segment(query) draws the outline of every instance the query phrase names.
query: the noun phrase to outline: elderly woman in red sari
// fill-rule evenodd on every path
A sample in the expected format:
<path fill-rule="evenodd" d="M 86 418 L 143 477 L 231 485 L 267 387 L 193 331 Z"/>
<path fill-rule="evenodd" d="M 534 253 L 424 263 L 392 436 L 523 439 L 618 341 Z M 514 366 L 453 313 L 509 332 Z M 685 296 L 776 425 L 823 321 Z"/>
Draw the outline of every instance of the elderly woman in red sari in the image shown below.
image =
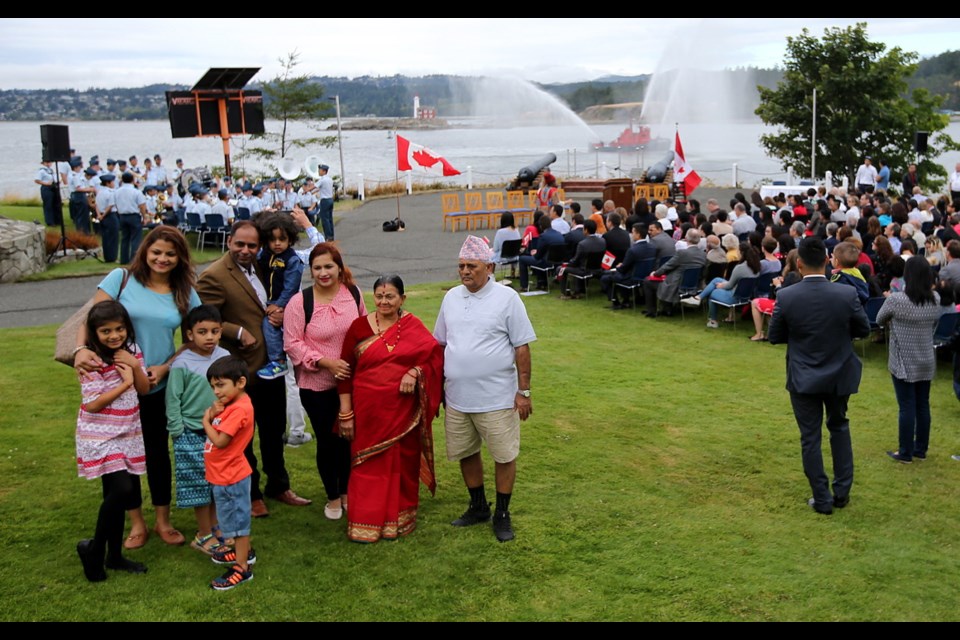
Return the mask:
<path fill-rule="evenodd" d="M 383 276 L 374 285 L 375 312 L 356 320 L 348 331 L 341 356 L 355 374 L 339 383 L 341 435 L 351 441 L 351 478 L 349 487 L 348 538 L 354 542 L 373 543 L 381 539 L 393 540 L 411 533 L 416 527 L 420 480 L 435 494 L 432 422 L 440 404 L 443 370 L 443 349 L 418 318 L 401 310 L 405 299 L 403 283 L 399 276 Z"/>

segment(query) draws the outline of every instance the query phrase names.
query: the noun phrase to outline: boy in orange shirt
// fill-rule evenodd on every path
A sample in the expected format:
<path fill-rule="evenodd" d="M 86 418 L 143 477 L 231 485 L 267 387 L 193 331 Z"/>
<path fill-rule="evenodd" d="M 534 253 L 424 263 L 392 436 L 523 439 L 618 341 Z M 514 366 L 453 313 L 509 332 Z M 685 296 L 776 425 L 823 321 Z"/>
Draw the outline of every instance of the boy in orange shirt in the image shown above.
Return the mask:
<path fill-rule="evenodd" d="M 234 356 L 220 358 L 209 367 L 207 376 L 217 400 L 204 414 L 203 426 L 208 439 L 204 450 L 207 481 L 212 485 L 219 523 L 224 537 L 235 539 L 235 548 L 216 551 L 211 559 L 215 564 L 231 566 L 229 572 L 211 582 L 211 588 L 220 591 L 229 590 L 242 583 L 254 579 L 250 568 L 257 560 L 250 541 L 251 517 L 250 508 L 251 468 L 243 453 L 254 436 L 254 413 L 251 401 L 245 391 L 247 367 L 243 360 Z"/>

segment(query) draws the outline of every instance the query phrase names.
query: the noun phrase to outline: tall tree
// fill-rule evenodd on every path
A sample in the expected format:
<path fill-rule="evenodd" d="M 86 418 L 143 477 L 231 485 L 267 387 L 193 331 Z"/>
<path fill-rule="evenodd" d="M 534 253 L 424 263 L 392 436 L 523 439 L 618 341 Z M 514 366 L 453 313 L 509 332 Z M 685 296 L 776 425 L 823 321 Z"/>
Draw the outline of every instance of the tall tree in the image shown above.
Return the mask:
<path fill-rule="evenodd" d="M 908 164 L 915 161 L 914 136 L 917 131 L 931 132 L 928 150 L 919 156 L 919 174 L 925 186 L 936 189 L 943 183 L 947 171 L 932 160 L 945 151 L 957 149 L 957 144 L 944 131 L 950 119 L 938 112 L 943 99 L 919 88 L 908 95 L 907 81 L 915 72 L 917 55 L 895 47 L 887 51 L 885 45 L 868 40 L 866 22 L 851 27 L 826 29 L 822 37 L 815 37 L 805 28 L 799 36 L 787 38 L 784 78 L 774 89 L 759 87 L 761 104 L 756 111 L 764 123 L 778 127 L 778 132 L 761 136 L 760 142 L 769 155 L 779 160 L 784 169 L 792 165 L 800 175 L 810 175 L 812 138 L 812 93 L 817 88 L 817 169 L 853 178 L 865 155 L 884 159 L 894 172 L 905 172 Z"/>
<path fill-rule="evenodd" d="M 290 127 L 293 122 L 305 122 L 312 131 L 320 133 L 320 122 L 331 114 L 331 105 L 323 99 L 324 88 L 307 76 L 295 74 L 295 69 L 299 64 L 299 53 L 294 51 L 279 59 L 282 66 L 281 72 L 273 79 L 262 84 L 264 99 L 264 113 L 269 125 L 270 121 L 279 121 L 280 130 L 252 136 L 255 146 L 246 149 L 244 153 L 268 161 L 285 157 L 292 149 L 322 146 L 331 147 L 336 137 L 329 136 L 293 137 Z"/>

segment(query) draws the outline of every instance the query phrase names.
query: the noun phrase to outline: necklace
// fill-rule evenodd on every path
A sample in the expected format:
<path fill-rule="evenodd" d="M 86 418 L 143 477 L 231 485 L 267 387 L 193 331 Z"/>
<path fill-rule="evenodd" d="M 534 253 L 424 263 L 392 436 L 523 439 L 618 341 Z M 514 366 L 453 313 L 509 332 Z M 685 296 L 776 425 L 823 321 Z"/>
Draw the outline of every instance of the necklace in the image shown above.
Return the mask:
<path fill-rule="evenodd" d="M 393 345 L 388 344 L 383 332 L 380 327 L 379 318 L 379 313 L 375 311 L 375 319 L 378 335 L 383 342 L 387 349 L 388 353 L 392 353 L 400 341 L 399 313 L 397 321 L 394 324 L 397 330 L 396 340 Z"/>

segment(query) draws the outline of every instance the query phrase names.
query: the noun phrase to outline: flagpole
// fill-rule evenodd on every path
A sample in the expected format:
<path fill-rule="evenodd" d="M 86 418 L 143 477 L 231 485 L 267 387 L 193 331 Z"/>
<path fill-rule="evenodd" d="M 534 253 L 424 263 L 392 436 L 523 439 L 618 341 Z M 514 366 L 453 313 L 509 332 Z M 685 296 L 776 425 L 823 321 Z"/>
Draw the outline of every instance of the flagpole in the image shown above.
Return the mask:
<path fill-rule="evenodd" d="M 397 202 L 397 220 L 401 219 L 400 187 L 399 174 L 399 138 L 397 130 L 395 128 L 394 135 L 396 150 L 395 177 L 398 188 L 396 196 Z"/>

